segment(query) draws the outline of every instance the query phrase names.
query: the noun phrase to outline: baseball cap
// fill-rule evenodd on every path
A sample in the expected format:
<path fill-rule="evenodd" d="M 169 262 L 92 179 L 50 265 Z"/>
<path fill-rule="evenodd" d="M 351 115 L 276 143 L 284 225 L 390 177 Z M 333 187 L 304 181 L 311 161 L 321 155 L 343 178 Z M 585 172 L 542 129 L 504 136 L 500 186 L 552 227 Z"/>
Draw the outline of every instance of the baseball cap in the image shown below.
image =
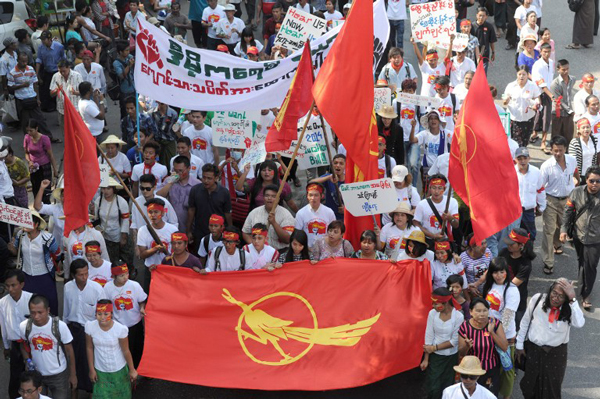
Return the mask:
<path fill-rule="evenodd" d="M 403 165 L 396 165 L 392 170 L 392 178 L 393 182 L 403 182 L 408 174 L 408 169 Z"/>
<path fill-rule="evenodd" d="M 530 157 L 530 155 L 527 147 L 520 147 L 516 150 L 515 154 L 515 158 L 517 158 L 521 156 Z"/>
<path fill-rule="evenodd" d="M 229 50 L 227 46 L 228 45 L 223 44 L 219 44 L 217 47 L 217 51 L 218 51 L 230 54 L 229 53 Z"/>
<path fill-rule="evenodd" d="M 249 46 L 247 50 L 247 54 L 251 54 L 258 55 L 259 53 L 258 48 L 254 46 Z"/>

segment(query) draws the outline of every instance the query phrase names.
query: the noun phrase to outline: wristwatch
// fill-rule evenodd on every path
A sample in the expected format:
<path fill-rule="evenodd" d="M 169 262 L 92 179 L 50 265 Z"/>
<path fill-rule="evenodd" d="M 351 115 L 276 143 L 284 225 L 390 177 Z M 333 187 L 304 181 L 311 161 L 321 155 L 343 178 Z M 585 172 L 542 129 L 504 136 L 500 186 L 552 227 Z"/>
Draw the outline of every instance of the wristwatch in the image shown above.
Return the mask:
<path fill-rule="evenodd" d="M 575 296 L 574 298 L 569 301 L 571 304 L 576 303 L 577 300 Z"/>

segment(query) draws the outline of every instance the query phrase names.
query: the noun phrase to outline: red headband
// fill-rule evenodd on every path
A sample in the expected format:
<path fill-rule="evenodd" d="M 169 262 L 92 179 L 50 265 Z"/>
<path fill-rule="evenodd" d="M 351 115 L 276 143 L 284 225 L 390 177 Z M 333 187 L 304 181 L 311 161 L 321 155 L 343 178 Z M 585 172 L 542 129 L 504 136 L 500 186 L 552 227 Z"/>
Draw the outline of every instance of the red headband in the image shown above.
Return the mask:
<path fill-rule="evenodd" d="M 378 136 L 378 141 L 384 144 L 386 144 L 386 139 L 382 136 Z"/>
<path fill-rule="evenodd" d="M 223 235 L 224 240 L 231 241 L 238 241 L 239 239 L 239 234 L 232 232 L 224 232 Z"/>
<path fill-rule="evenodd" d="M 322 194 L 323 193 L 323 189 L 320 185 L 316 184 L 309 184 L 307 187 L 307 193 L 311 191 L 317 191 Z"/>
<path fill-rule="evenodd" d="M 583 88 L 583 83 L 586 83 L 595 82 L 595 78 L 594 77 L 590 75 L 587 75 L 582 77 L 582 83 L 578 86 L 581 88 Z"/>
<path fill-rule="evenodd" d="M 437 185 L 439 185 L 445 187 L 446 183 L 443 179 L 439 178 L 435 178 L 430 181 L 430 186 Z"/>
<path fill-rule="evenodd" d="M 153 210 L 157 210 L 163 212 L 164 212 L 165 207 L 161 205 L 156 203 L 152 203 L 148 205 L 147 210 L 149 211 Z"/>
<path fill-rule="evenodd" d="M 178 232 L 171 234 L 171 241 L 190 241 L 185 233 Z"/>
<path fill-rule="evenodd" d="M 254 228 L 251 233 L 253 234 L 251 235 L 261 235 L 265 237 L 267 237 L 268 233 L 266 230 L 259 228 Z"/>
<path fill-rule="evenodd" d="M 224 225 L 224 219 L 222 216 L 215 214 L 214 214 L 210 216 L 209 220 L 209 224 L 213 224 Z"/>
<path fill-rule="evenodd" d="M 119 265 L 111 268 L 111 272 L 113 276 L 117 276 L 122 275 L 129 272 L 129 270 L 126 264 L 122 264 L 124 265 Z"/>
<path fill-rule="evenodd" d="M 446 303 L 451 300 L 453 305 L 456 310 L 460 310 L 461 306 L 452 295 L 440 296 L 441 295 L 432 294 L 431 298 L 433 303 Z"/>
<path fill-rule="evenodd" d="M 426 55 L 425 59 L 427 60 L 438 59 L 439 57 L 436 51 L 435 53 L 431 53 Z"/>
<path fill-rule="evenodd" d="M 521 235 L 517 234 L 513 229 L 509 234 L 509 238 L 513 241 L 523 244 L 527 243 L 529 240 L 529 234 L 526 236 Z"/>
<path fill-rule="evenodd" d="M 590 125 L 591 125 L 590 121 L 586 118 L 582 118 L 577 121 L 577 128 L 579 129 L 583 125 L 586 123 Z"/>
<path fill-rule="evenodd" d="M 450 245 L 449 241 L 444 241 L 442 242 L 435 242 L 435 247 L 434 245 L 435 251 L 451 250 L 450 249 Z"/>
<path fill-rule="evenodd" d="M 86 245 L 85 248 L 85 252 L 86 254 L 91 253 L 101 253 L 101 249 L 100 246 L 94 245 Z"/>
<path fill-rule="evenodd" d="M 468 26 L 466 25 L 470 26 L 471 25 L 471 21 L 468 19 L 463 19 L 460 24 L 460 26 Z"/>
<path fill-rule="evenodd" d="M 113 304 L 111 303 L 104 303 L 102 304 L 97 304 L 96 308 L 96 312 L 113 312 Z"/>

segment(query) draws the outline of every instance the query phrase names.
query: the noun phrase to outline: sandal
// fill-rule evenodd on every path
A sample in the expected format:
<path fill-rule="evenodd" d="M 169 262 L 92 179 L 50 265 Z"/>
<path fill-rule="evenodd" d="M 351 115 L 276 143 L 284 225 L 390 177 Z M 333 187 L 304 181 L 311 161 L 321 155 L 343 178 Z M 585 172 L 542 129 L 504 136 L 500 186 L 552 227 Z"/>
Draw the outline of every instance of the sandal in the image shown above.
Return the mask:
<path fill-rule="evenodd" d="M 562 248 L 562 246 L 561 246 L 557 248 L 554 248 L 554 254 L 557 255 L 562 255 L 564 252 Z"/>
<path fill-rule="evenodd" d="M 543 152 L 547 155 L 551 155 L 552 153 L 550 149 L 546 147 L 546 148 L 543 149 Z"/>
<path fill-rule="evenodd" d="M 532 144 L 536 143 L 538 141 L 539 137 L 540 136 L 535 135 L 537 136 L 534 136 L 529 139 L 529 143 Z"/>
<path fill-rule="evenodd" d="M 579 44 L 572 44 L 574 43 L 570 44 L 564 47 L 567 49 L 581 49 L 582 46 Z"/>
<path fill-rule="evenodd" d="M 548 267 L 549 266 L 544 265 L 543 271 L 546 275 L 550 275 L 553 274 L 553 270 Z"/>
<path fill-rule="evenodd" d="M 582 302 L 582 306 L 584 309 L 585 310 L 589 311 L 592 307 L 593 306 L 592 303 L 587 300 L 585 300 Z"/>

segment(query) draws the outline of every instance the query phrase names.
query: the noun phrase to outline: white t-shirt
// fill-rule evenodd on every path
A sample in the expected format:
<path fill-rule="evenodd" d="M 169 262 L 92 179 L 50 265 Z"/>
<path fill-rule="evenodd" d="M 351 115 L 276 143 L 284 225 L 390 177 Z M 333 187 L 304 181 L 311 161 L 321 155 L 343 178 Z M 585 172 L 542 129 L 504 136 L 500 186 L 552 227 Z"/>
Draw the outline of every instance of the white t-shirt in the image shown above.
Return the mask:
<path fill-rule="evenodd" d="M 296 215 L 296 219 L 295 228 L 306 232 L 308 236 L 308 243 L 309 247 L 313 246 L 315 241 L 320 236 L 325 235 L 327 231 L 327 227 L 332 221 L 336 220 L 334 212 L 322 203 L 316 211 L 313 210 L 310 204 L 308 204 L 300 209 Z"/>
<path fill-rule="evenodd" d="M 28 304 L 33 294 L 23 290 L 21 296 L 17 302 L 10 295 L 6 295 L 2 298 L 0 298 L 0 331 L 2 335 L 3 347 L 5 349 L 10 349 L 11 341 L 18 341 L 20 338 L 20 323 L 27 319 L 25 316 L 30 314 Z"/>
<path fill-rule="evenodd" d="M 114 308 L 113 316 L 116 321 L 128 327 L 132 327 L 141 321 L 142 317 L 139 304 L 147 300 L 147 295 L 142 288 L 140 284 L 135 281 L 129 280 L 121 287 L 115 287 L 114 280 L 107 283 L 104 288 L 105 293 L 107 298 L 113 302 Z"/>
<path fill-rule="evenodd" d="M 574 120 L 577 121 L 581 116 L 587 112 L 587 109 L 585 103 L 586 98 L 591 94 L 588 94 L 586 90 L 582 88 L 574 95 L 572 102 L 572 108 L 574 112 Z M 592 88 L 592 95 L 599 96 L 600 92 Z"/>
<path fill-rule="evenodd" d="M 214 155 L 212 149 L 212 129 L 208 126 L 205 125 L 202 130 L 196 130 L 193 125 L 186 129 L 183 133 L 183 135 L 191 139 L 192 147 L 191 152 L 198 157 L 205 163 L 214 163 Z"/>
<path fill-rule="evenodd" d="M 145 163 L 141 163 L 134 166 L 132 170 L 131 180 L 135 182 L 139 180 L 142 175 L 147 174 L 151 174 L 155 176 L 157 180 L 157 185 L 163 182 L 164 178 L 166 178 L 169 174 L 167 167 L 157 162 L 151 167 L 148 167 Z"/>
<path fill-rule="evenodd" d="M 452 57 L 452 66 L 450 76 L 451 83 L 450 84 L 453 88 L 464 82 L 465 74 L 469 71 L 476 72 L 476 66 L 473 60 L 467 57 L 465 57 L 462 63 L 458 63 L 457 56 Z"/>
<path fill-rule="evenodd" d="M 209 26 L 207 33 L 209 38 L 217 39 L 217 35 L 216 26 L 218 22 L 222 19 L 226 19 L 226 15 L 223 6 L 217 4 L 214 9 L 208 7 L 204 8 L 202 15 L 202 22 L 214 24 L 210 27 Z"/>
<path fill-rule="evenodd" d="M 245 59 L 246 54 L 242 52 L 241 46 L 241 42 L 238 42 L 234 49 L 234 53 L 238 56 L 244 57 Z M 256 47 L 260 54 L 261 51 L 262 53 L 263 47 L 263 46 L 261 42 L 257 40 L 255 40 Z M 247 46 L 246 48 L 250 47 L 251 46 Z"/>
<path fill-rule="evenodd" d="M 113 326 L 107 331 L 102 330 L 97 320 L 89 321 L 85 326 L 85 333 L 91 337 L 94 345 L 94 368 L 102 372 L 110 373 L 120 371 L 126 364 L 126 360 L 124 356 L 119 343 L 119 339 L 124 339 L 128 337 L 128 328 L 115 320 Z"/>
<path fill-rule="evenodd" d="M 89 268 L 88 269 L 88 279 L 97 283 L 104 287 L 108 282 L 113 280 L 111 269 L 111 264 L 109 261 L 103 260 L 102 266 L 96 267 L 92 266 L 88 261 Z"/>
<path fill-rule="evenodd" d="M 155 229 L 155 230 L 161 241 L 169 253 L 171 252 L 171 235 L 179 230 L 177 225 L 172 225 L 166 222 L 162 229 Z M 149 249 L 155 247 L 156 243 L 149 232 L 147 225 L 144 225 L 138 230 L 137 245 Z M 161 252 L 157 252 L 144 260 L 144 264 L 148 267 L 154 264 L 160 264 L 161 261 L 165 254 Z"/>
<path fill-rule="evenodd" d="M 189 174 L 200 179 L 202 178 L 202 167 L 205 163 L 204 161 L 195 155 L 190 153 L 190 169 Z M 170 170 L 173 171 L 174 159 L 178 157 L 180 155 L 176 155 L 170 159 Z"/>
<path fill-rule="evenodd" d="M 104 126 L 104 120 L 98 119 L 96 118 L 100 113 L 98 106 L 95 102 L 91 100 L 81 99 L 78 105 L 78 110 L 88 128 L 93 136 L 97 136 L 101 134 L 103 130 Z"/>
<path fill-rule="evenodd" d="M 411 225 L 407 225 L 407 226 L 404 230 L 400 230 L 394 223 L 388 223 L 381 229 L 380 236 L 380 241 L 385 243 L 385 254 L 391 259 L 396 259 L 400 250 L 404 250 L 406 244 L 404 238 L 409 236 L 411 232 L 418 230 L 419 229 Z"/>
<path fill-rule="evenodd" d="M 414 220 L 420 222 L 422 227 L 434 234 L 441 233 L 441 226 L 438 220 L 426 199 L 420 201 L 415 210 Z M 458 220 L 459 214 L 457 201 L 453 198 L 450 199 L 448 213 Z M 444 195 L 442 201 L 438 203 L 433 202 L 435 207 L 441 216 L 442 216 L 445 210 L 447 200 L 447 196 Z"/>
<path fill-rule="evenodd" d="M 109 159 L 112 165 L 118 173 L 131 173 L 132 170 L 130 161 L 124 153 L 119 151 L 115 157 Z M 99 165 L 105 163 L 104 159 L 100 155 L 98 158 Z M 112 170 L 108 173 L 112 174 Z"/>
<path fill-rule="evenodd" d="M 456 97 L 458 101 L 463 102 L 466 97 L 468 93 L 468 90 L 465 85 L 463 80 L 463 82 L 458 84 L 454 86 L 453 93 Z"/>
<path fill-rule="evenodd" d="M 425 262 L 423 261 L 427 260 L 427 264 L 430 268 L 431 263 L 434 259 L 435 257 L 434 252 L 430 250 L 426 250 L 425 254 L 417 258 L 412 258 L 407 255 L 405 250 L 401 250 L 398 252 L 398 256 L 397 261 L 408 260 L 416 260 L 420 262 Z"/>
<path fill-rule="evenodd" d="M 162 199 L 165 203 L 165 209 L 163 217 L 163 220 L 168 223 L 173 225 L 178 226 L 178 218 L 171 204 L 168 200 L 161 196 L 155 195 L 154 198 Z M 131 229 L 139 229 L 146 224 L 143 217 L 138 210 L 134 205 L 132 208 Z M 146 199 L 141 195 L 135 199 L 140 206 L 145 215 L 147 215 Z"/>
<path fill-rule="evenodd" d="M 448 134 L 449 142 L 451 142 L 451 136 L 454 131 L 454 121 L 453 116 L 455 111 L 460 109 L 461 103 L 455 95 L 456 105 L 455 107 L 452 101 L 452 95 L 449 93 L 446 97 L 442 99 L 437 93 L 435 97 L 441 99 L 441 103 L 437 110 L 441 116 L 440 120 L 446 123 L 444 129 Z"/>
<path fill-rule="evenodd" d="M 534 83 L 530 81 L 526 82 L 523 88 L 520 87 L 516 80 L 508 84 L 504 92 L 504 96 L 509 96 L 510 100 L 507 107 L 512 120 L 519 122 L 524 122 L 534 117 L 536 113 L 532 107 L 536 104 L 536 100 L 541 94 L 540 88 Z"/>
<path fill-rule="evenodd" d="M 279 256 L 279 252 L 274 248 L 269 245 L 265 245 L 262 251 L 258 252 L 253 244 L 248 244 L 244 246 L 246 265 L 245 270 L 256 269 L 260 269 L 269 263 L 277 262 Z"/>
<path fill-rule="evenodd" d="M 587 119 L 590 123 L 592 134 L 597 140 L 597 143 L 600 138 L 600 112 L 595 115 L 595 116 L 590 114 L 589 112 L 585 112 L 582 117 Z"/>
<path fill-rule="evenodd" d="M 407 19 L 406 4 L 404 0 L 389 0 L 387 4 L 387 16 L 389 20 L 403 20 Z"/>
<path fill-rule="evenodd" d="M 425 60 L 419 67 L 422 74 L 422 80 L 421 95 L 423 96 L 434 97 L 436 93 L 434 89 L 434 81 L 437 76 L 441 76 L 445 74 L 445 66 L 440 62 L 435 68 L 431 68 L 429 64 Z"/>
<path fill-rule="evenodd" d="M 95 216 L 100 219 L 104 234 L 107 239 L 112 242 L 120 242 L 122 233 L 129 234 L 130 220 L 129 207 L 127 201 L 119 195 L 114 196 L 112 201 L 109 201 L 103 198 L 101 204 L 100 201 L 102 194 L 94 200 L 95 210 Z"/>
<path fill-rule="evenodd" d="M 502 320 L 502 313 L 506 308 L 515 312 L 518 310 L 520 300 L 520 294 L 518 288 L 513 284 L 511 282 L 504 296 L 505 286 L 494 283 L 485 298 L 490 305 L 490 317 L 493 317 L 499 320 Z M 517 334 L 514 315 L 508 326 L 504 326 L 506 337 L 508 339 L 515 338 Z"/>
<path fill-rule="evenodd" d="M 199 246 L 198 253 L 199 256 L 204 258 L 209 256 L 216 247 L 223 247 L 223 242 L 222 240 L 216 241 L 213 240 L 212 234 L 210 234 L 208 238 L 209 239 L 208 246 L 208 253 L 205 249 L 205 243 L 206 237 L 202 238 Z"/>
<path fill-rule="evenodd" d="M 468 287 L 467 280 L 466 280 L 464 267 L 461 262 L 456 265 L 452 258 L 448 263 L 443 263 L 435 259 L 434 259 L 431 265 L 432 267 L 432 272 L 433 290 L 442 287 L 447 287 L 446 281 L 449 276 L 454 275 L 459 275 L 463 277 L 463 289 L 466 289 Z"/>
<path fill-rule="evenodd" d="M 387 172 L 386 167 L 386 156 L 384 155 L 383 157 L 378 159 L 378 177 L 380 178 L 391 177 Z M 396 165 L 396 163 L 395 159 L 391 156 L 389 156 L 389 170 L 390 174 L 391 172 Z"/>
<path fill-rule="evenodd" d="M 31 351 L 32 360 L 36 369 L 44 376 L 51 376 L 59 374 L 67 368 L 67 361 L 64 350 L 60 346 L 52 332 L 52 317 L 49 317 L 48 322 L 40 328 L 33 323 L 29 337 L 29 344 Z M 73 336 L 65 323 L 59 320 L 59 330 L 63 344 L 70 344 L 73 340 Z M 21 339 L 26 340 L 26 333 L 27 319 L 20 324 L 20 329 Z M 59 350 L 59 355 L 57 356 L 57 350 Z"/>
<path fill-rule="evenodd" d="M 537 19 L 541 17 L 538 10 L 535 6 L 531 5 L 527 8 L 526 8 L 522 5 L 515 10 L 514 19 L 519 21 L 521 25 L 521 26 L 525 26 L 527 23 L 527 17 L 526 17 L 529 12 L 533 11 L 536 13 Z M 521 30 L 517 28 L 517 35 L 520 36 Z"/>
<path fill-rule="evenodd" d="M 105 299 L 105 295 L 101 285 L 93 281 L 87 281 L 83 290 L 79 289 L 75 280 L 71 280 L 64 285 L 64 302 L 63 315 L 62 319 L 67 323 L 72 322 L 76 322 L 83 326 L 87 322 L 95 319 L 96 303 L 101 299 Z"/>
<path fill-rule="evenodd" d="M 415 135 L 418 141 L 418 145 L 424 145 L 424 154 L 423 165 L 429 167 L 433 165 L 438 156 L 440 143 L 441 134 L 445 135 L 444 142 L 444 147 L 442 153 L 447 153 L 449 145 L 451 142 L 451 134 L 446 132 L 445 130 L 440 130 L 440 134 L 433 134 L 428 130 L 424 130 Z"/>
<path fill-rule="evenodd" d="M 409 204 L 413 209 L 417 206 L 421 199 L 418 192 L 417 188 L 411 185 L 407 189 L 407 187 L 400 189 L 395 189 L 397 194 L 398 202 L 405 202 Z M 387 212 L 382 215 L 382 224 L 385 225 L 393 221 Z M 410 191 L 410 199 L 409 196 L 409 189 Z"/>
<path fill-rule="evenodd" d="M 218 271 L 235 271 L 240 270 L 241 266 L 239 249 L 236 249 L 233 255 L 229 255 L 224 247 L 220 252 L 219 259 L 220 264 Z M 210 272 L 217 271 L 216 268 L 215 255 L 216 257 L 216 251 L 212 251 L 206 265 L 205 271 Z"/>
<path fill-rule="evenodd" d="M 66 264 L 70 265 L 73 260 L 80 259 L 88 260 L 85 256 L 85 244 L 90 241 L 98 241 L 100 244 L 102 260 L 110 261 L 106 244 L 101 232 L 93 228 L 86 226 L 85 230 L 79 234 L 75 230 L 71 231 L 67 238 L 63 237 L 63 245 L 65 250 L 66 260 Z M 68 266 L 65 270 L 65 274 L 68 278 L 70 274 Z"/>
<path fill-rule="evenodd" d="M 400 125 L 403 130 L 403 138 L 405 142 L 409 142 L 410 133 L 412 128 L 411 121 L 417 117 L 417 110 L 415 105 L 401 103 L 399 113 L 398 110 L 397 99 L 394 99 L 392 103 L 393 108 L 397 111 L 400 119 Z M 418 119 L 415 128 L 415 134 L 419 132 L 420 126 Z"/>
<path fill-rule="evenodd" d="M 238 43 L 241 39 L 241 33 L 245 27 L 244 22 L 240 19 L 234 16 L 233 22 L 229 22 L 228 18 L 224 18 L 218 21 L 215 28 L 217 34 L 225 34 L 230 36 L 230 38 L 223 37 L 222 39 L 224 43 L 229 44 L 233 44 Z M 234 29 L 239 33 L 233 33 L 232 30 Z"/>

